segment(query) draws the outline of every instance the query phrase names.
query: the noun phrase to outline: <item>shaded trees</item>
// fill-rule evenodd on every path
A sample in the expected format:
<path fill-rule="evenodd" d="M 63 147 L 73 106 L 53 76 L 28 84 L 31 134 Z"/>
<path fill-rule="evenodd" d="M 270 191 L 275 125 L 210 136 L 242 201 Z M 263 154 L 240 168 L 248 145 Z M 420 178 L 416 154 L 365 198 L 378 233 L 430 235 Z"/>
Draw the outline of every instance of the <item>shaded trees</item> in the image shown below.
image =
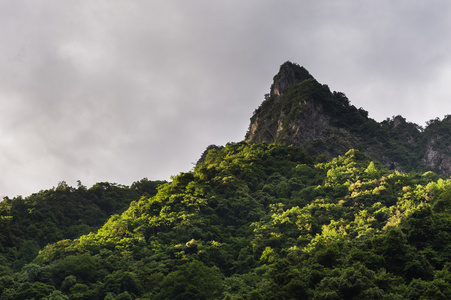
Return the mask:
<path fill-rule="evenodd" d="M 155 196 L 145 196 L 133 201 L 123 213 L 113 215 L 98 231 L 72 240 L 63 240 L 45 247 L 34 261 L 16 273 L 5 267 L 0 275 L 1 299 L 16 299 L 24 293 L 46 293 L 46 297 L 82 299 L 286 299 L 294 298 L 317 299 L 412 299 L 448 297 L 451 288 L 449 266 L 451 243 L 451 219 L 448 204 L 451 181 L 439 179 L 433 174 L 403 173 L 389 170 L 371 161 L 359 151 L 353 150 L 331 160 L 309 156 L 297 148 L 270 144 L 237 143 L 227 145 L 222 149 L 211 149 L 192 171 L 174 176 L 172 182 L 161 185 Z M 108 184 L 103 183 L 83 191 L 95 193 L 94 199 L 104 192 L 113 198 L 124 192 Z M 134 185 L 142 191 L 150 184 L 144 180 Z M 16 205 L 25 212 L 26 202 L 19 200 Z M 6 229 L 10 221 L 6 218 L 3 223 Z M 33 250 L 35 245 L 31 243 L 27 247 Z"/>

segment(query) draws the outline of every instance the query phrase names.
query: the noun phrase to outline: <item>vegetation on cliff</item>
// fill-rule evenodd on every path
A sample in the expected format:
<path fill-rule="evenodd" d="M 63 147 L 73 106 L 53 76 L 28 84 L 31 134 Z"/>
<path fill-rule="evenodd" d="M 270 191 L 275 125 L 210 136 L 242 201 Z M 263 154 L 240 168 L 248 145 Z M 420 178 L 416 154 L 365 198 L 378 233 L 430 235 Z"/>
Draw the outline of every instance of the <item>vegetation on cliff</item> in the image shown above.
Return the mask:
<path fill-rule="evenodd" d="M 277 143 L 287 145 L 295 145 L 302 148 L 312 155 L 325 154 L 331 158 L 344 153 L 351 148 L 361 150 L 372 159 L 381 163 L 390 168 L 396 169 L 407 172 L 414 170 L 421 171 L 433 170 L 438 173 L 451 175 L 451 140 L 450 136 L 451 124 L 449 116 L 445 116 L 444 120 L 437 119 L 429 121 L 425 129 L 418 125 L 407 121 L 401 116 L 389 118 L 382 122 L 378 122 L 368 117 L 368 112 L 352 105 L 344 93 L 330 91 L 329 86 L 318 83 L 303 67 L 287 61 L 280 68 L 279 73 L 275 76 L 271 92 L 253 114 L 245 140 L 257 142 Z M 274 93 L 274 87 L 282 86 L 281 92 Z"/>

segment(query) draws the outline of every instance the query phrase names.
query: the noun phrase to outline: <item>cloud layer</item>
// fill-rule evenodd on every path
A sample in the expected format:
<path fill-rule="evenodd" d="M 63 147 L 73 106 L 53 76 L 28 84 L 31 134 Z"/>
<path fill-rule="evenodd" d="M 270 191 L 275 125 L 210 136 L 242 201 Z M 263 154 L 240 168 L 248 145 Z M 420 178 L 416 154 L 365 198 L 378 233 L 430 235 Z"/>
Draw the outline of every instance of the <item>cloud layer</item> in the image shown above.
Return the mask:
<path fill-rule="evenodd" d="M 190 1 L 167 0 L 163 1 L 49 1 L 0 1 L 0 32 L 1 36 L 0 81 L 0 196 L 27 195 L 56 185 L 63 180 L 74 186 L 77 179 L 89 186 L 100 180 L 128 184 L 145 177 L 152 179 L 166 179 L 183 171 L 188 171 L 209 144 L 222 144 L 243 139 L 252 112 L 261 102 L 281 64 L 288 59 L 306 67 L 317 80 L 347 94 L 353 104 L 369 111 L 370 116 L 378 120 L 401 114 L 410 121 L 421 124 L 430 119 L 451 113 L 451 55 L 449 38 L 451 14 L 449 1 L 380 1 L 364 4 L 354 1 L 268 1 L 264 0 Z"/>

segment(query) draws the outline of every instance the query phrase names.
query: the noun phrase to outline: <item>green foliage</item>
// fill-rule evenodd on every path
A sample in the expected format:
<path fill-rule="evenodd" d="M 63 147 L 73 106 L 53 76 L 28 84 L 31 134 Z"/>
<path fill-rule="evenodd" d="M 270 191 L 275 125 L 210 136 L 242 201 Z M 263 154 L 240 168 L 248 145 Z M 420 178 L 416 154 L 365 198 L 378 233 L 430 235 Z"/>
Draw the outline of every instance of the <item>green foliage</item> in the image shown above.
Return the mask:
<path fill-rule="evenodd" d="M 155 299 L 191 299 L 195 300 L 200 299 L 216 299 L 221 294 L 222 288 L 222 276 L 217 268 L 211 268 L 206 266 L 201 262 L 195 260 L 184 264 L 177 268 L 177 270 L 170 273 L 164 278 L 161 284 L 161 291 L 155 295 Z"/>
<path fill-rule="evenodd" d="M 34 259 L 41 248 L 49 243 L 53 243 L 63 239 L 73 239 L 96 230 L 105 223 L 112 214 L 122 212 L 129 206 L 130 202 L 138 200 L 142 195 L 149 197 L 155 195 L 158 186 L 165 182 L 159 181 L 150 181 L 145 178 L 140 181 L 133 183 L 130 188 L 125 186 L 104 182 L 96 184 L 88 189 L 79 183 L 78 188 L 69 187 L 65 182 L 60 182 L 56 188 L 41 191 L 25 198 L 19 197 L 11 199 L 6 197 L 0 204 L 0 255 L 7 260 L 1 263 L 9 266 L 17 270 Z"/>
<path fill-rule="evenodd" d="M 451 294 L 451 209 L 450 201 L 451 180 L 438 179 L 434 174 L 403 173 L 390 170 L 372 161 L 357 149 L 331 160 L 310 156 L 298 148 L 290 146 L 259 144 L 240 142 L 210 149 L 192 171 L 174 176 L 171 182 L 160 185 L 155 195 L 150 195 L 153 184 L 145 180 L 134 184 L 132 190 L 140 190 L 145 196 L 131 201 L 127 210 L 115 214 L 97 231 L 72 239 L 61 240 L 42 248 L 35 259 L 15 273 L 7 265 L 0 269 L 0 299 L 29 299 L 33 298 L 64 299 L 352 299 L 449 299 Z M 101 183 L 83 192 L 114 197 L 130 189 Z M 29 239 L 13 257 L 24 262 L 39 248 L 35 241 Z M 27 200 L 19 198 L 8 202 L 16 210 L 28 211 Z M 19 227 L 11 228 L 12 220 L 5 214 L 2 220 L 4 228 L 17 231 Z M 8 257 L 3 256 L 2 262 L 9 262 Z M 68 187 L 61 186 L 60 190 L 67 191 Z"/>

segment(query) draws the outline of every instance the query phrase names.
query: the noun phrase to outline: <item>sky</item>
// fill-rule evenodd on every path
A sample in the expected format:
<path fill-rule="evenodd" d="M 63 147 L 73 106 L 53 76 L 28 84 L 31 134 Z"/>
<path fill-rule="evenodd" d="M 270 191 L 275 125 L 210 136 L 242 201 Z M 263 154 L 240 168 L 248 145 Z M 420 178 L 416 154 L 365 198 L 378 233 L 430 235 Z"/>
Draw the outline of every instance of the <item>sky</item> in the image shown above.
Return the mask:
<path fill-rule="evenodd" d="M 300 0 L 178 0 L 52 0 L 30 1 L 0 0 L 0 197 L 24 196 L 57 186 L 62 180 L 75 187 L 78 180 L 87 187 L 103 181 L 127 185 L 146 177 L 151 180 L 170 180 L 171 176 L 191 170 L 207 146 L 213 144 L 222 145 L 243 140 L 253 112 L 261 103 L 282 63 L 290 61 L 305 67 L 318 81 L 329 86 L 331 90 L 345 93 L 353 105 L 364 108 L 377 122 L 399 114 L 409 121 L 423 126 L 428 120 L 451 113 L 451 0 L 312 1 Z"/>

